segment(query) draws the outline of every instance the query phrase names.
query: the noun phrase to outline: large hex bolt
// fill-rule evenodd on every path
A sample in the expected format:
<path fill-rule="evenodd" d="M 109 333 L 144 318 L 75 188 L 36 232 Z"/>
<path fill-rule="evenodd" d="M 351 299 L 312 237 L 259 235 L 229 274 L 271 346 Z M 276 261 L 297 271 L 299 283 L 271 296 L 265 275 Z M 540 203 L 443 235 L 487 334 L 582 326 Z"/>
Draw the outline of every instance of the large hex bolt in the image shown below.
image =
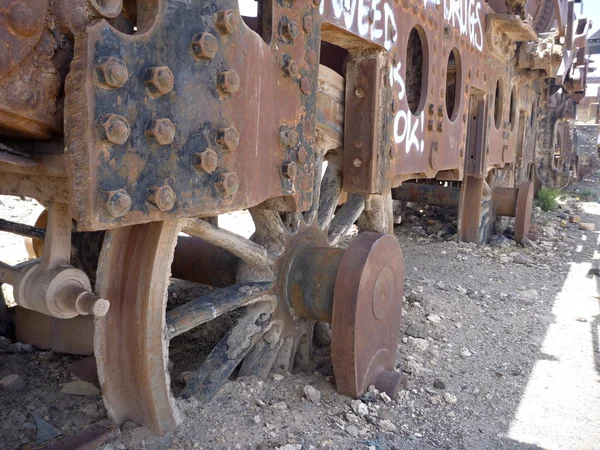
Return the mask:
<path fill-rule="evenodd" d="M 216 38 L 212 34 L 207 32 L 203 32 L 196 35 L 191 43 L 191 48 L 195 58 L 201 60 L 210 60 L 214 59 L 218 50 L 218 43 Z"/>
<path fill-rule="evenodd" d="M 217 28 L 221 34 L 231 34 L 237 32 L 239 28 L 239 18 L 234 10 L 222 10 L 217 12 L 216 12 L 214 16 L 215 24 Z"/>
<path fill-rule="evenodd" d="M 298 134 L 295 130 L 285 127 L 280 127 L 279 137 L 280 143 L 283 147 L 288 148 L 294 147 L 298 142 L 298 138 L 299 140 Z"/>
<path fill-rule="evenodd" d="M 290 21 L 287 23 L 282 23 L 281 26 L 282 35 L 287 39 L 293 41 L 295 40 L 299 33 L 299 30 L 296 22 L 294 21 Z"/>
<path fill-rule="evenodd" d="M 284 177 L 293 180 L 297 175 L 297 166 L 295 162 L 284 162 L 281 167 L 281 171 Z"/>
<path fill-rule="evenodd" d="M 119 190 L 105 191 L 100 196 L 100 200 L 104 208 L 112 217 L 117 218 L 125 216 L 130 211 L 132 204 L 132 200 L 128 193 L 123 189 L 117 189 Z"/>
<path fill-rule="evenodd" d="M 236 128 L 232 126 L 220 128 L 217 132 L 216 142 L 225 150 L 234 150 L 239 145 L 239 141 L 240 137 L 238 132 Z"/>
<path fill-rule="evenodd" d="M 205 149 L 204 151 L 197 153 L 193 154 L 193 165 L 196 170 L 211 174 L 217 168 L 218 164 L 218 156 L 214 150 L 210 149 Z"/>
<path fill-rule="evenodd" d="M 164 66 L 150 68 L 146 70 L 144 83 L 147 89 L 153 97 L 158 97 L 166 94 L 172 91 L 174 84 L 174 75 L 168 67 Z"/>
<path fill-rule="evenodd" d="M 175 133 L 175 128 L 172 122 L 167 118 L 161 119 L 152 120 L 149 122 L 145 132 L 146 136 L 160 145 L 167 145 L 172 143 L 174 139 Z"/>
<path fill-rule="evenodd" d="M 291 59 L 287 59 L 289 60 L 284 61 L 282 65 L 282 71 L 284 76 L 287 77 L 295 77 L 298 75 L 299 71 L 299 67 L 297 63 L 293 60 Z"/>
<path fill-rule="evenodd" d="M 224 70 L 218 73 L 217 80 L 217 85 L 219 89 L 223 92 L 228 94 L 232 94 L 238 91 L 240 87 L 240 78 L 238 74 L 235 70 L 231 69 L 232 70 Z"/>
<path fill-rule="evenodd" d="M 230 196 L 236 193 L 239 187 L 239 180 L 236 174 L 232 172 L 227 173 L 222 173 L 215 185 L 218 191 L 227 196 Z"/>
<path fill-rule="evenodd" d="M 109 88 L 120 88 L 128 81 L 128 72 L 126 64 L 123 61 L 113 57 L 105 57 L 100 59 L 99 60 L 96 69 L 97 78 L 100 85 Z"/>
<path fill-rule="evenodd" d="M 126 142 L 130 134 L 130 129 L 128 121 L 125 117 L 115 114 L 108 114 L 101 117 L 98 123 L 98 131 L 101 139 L 116 145 L 121 145 Z"/>
<path fill-rule="evenodd" d="M 176 195 L 173 189 L 170 186 L 167 185 L 163 186 L 154 186 L 149 189 L 149 194 L 147 200 L 150 205 L 155 208 L 163 212 L 170 211 L 174 206 L 176 199 Z"/>

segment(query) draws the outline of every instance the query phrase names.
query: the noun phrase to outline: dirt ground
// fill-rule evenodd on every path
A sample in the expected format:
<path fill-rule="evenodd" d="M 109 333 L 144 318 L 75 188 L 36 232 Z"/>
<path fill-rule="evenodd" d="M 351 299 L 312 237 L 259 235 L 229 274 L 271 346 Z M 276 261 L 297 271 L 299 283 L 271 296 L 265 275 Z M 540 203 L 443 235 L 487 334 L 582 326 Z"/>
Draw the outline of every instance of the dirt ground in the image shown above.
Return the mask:
<path fill-rule="evenodd" d="M 430 208 L 408 210 L 395 231 L 404 253 L 406 282 L 402 339 L 398 342 L 397 369 L 408 376 L 408 388 L 392 401 L 371 391 L 359 402 L 336 394 L 327 349 L 317 349 L 312 371 L 270 376 L 267 380 L 239 379 L 227 383 L 210 403 L 180 402 L 185 422 L 176 432 L 161 438 L 129 421 L 122 425 L 115 439 L 103 449 L 317 449 L 600 449 L 600 307 L 597 277 L 589 269 L 600 268 L 600 234 L 568 221 L 574 214 L 600 231 L 600 204 L 588 200 L 600 192 L 600 182 L 593 180 L 574 186 L 556 213 L 535 212 L 533 230 L 538 239 L 520 247 L 506 236 L 495 236 L 491 245 L 458 244 L 453 238 L 453 212 Z M 36 350 L 17 353 L 7 340 L 0 342 L 0 379 L 14 373 L 23 379 L 24 387 L 15 393 L 0 389 L 0 448 L 40 448 L 107 418 L 100 395 L 79 396 L 60 392 L 64 385 L 74 380 L 68 365 L 83 358 Z M 0 197 L 0 217 L 31 222 L 32 203 Z M 19 237 L 0 235 L 0 260 L 13 263 L 24 258 Z M 35 447 L 36 431 L 35 416 L 61 431 L 62 436 Z M 320 399 L 304 394 L 307 384 L 319 391 Z"/>

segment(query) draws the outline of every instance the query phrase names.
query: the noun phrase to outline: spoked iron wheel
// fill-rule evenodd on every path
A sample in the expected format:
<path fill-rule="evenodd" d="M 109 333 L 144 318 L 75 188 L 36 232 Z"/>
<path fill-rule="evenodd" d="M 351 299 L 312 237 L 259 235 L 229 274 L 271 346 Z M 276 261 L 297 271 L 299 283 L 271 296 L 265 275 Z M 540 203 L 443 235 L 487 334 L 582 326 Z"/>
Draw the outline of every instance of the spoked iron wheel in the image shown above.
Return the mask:
<path fill-rule="evenodd" d="M 402 255 L 396 238 L 380 233 L 390 231 L 392 222 L 390 197 L 353 195 L 338 209 L 342 183 L 340 136 L 325 124 L 320 124 L 317 133 L 314 197 L 312 208 L 302 214 L 255 208 L 249 210 L 257 230 L 250 240 L 199 219 L 151 223 L 113 230 L 106 235 L 97 273 L 97 291 L 111 301 L 111 313 L 96 322 L 95 350 L 104 401 L 110 418 L 118 422 L 133 420 L 159 433 L 170 431 L 181 421 L 176 399 L 171 390 L 169 370 L 169 340 L 234 310 L 233 324 L 188 379 L 180 396 L 209 400 L 238 368 L 239 374 L 266 377 L 271 370 L 286 371 L 308 360 L 316 320 L 332 322 L 332 359 L 338 392 L 353 396 L 362 395 L 371 383 L 393 395 L 402 381 L 401 375 L 393 371 L 402 307 L 403 273 Z M 236 284 L 213 291 L 167 312 L 167 300 L 173 256 L 180 231 L 229 252 L 237 257 Z M 338 91 L 337 100 L 322 97 L 326 87 L 335 92 L 331 84 L 321 78 L 320 101 L 339 101 L 343 96 Z M 357 220 L 361 233 L 344 248 L 353 225 Z"/>

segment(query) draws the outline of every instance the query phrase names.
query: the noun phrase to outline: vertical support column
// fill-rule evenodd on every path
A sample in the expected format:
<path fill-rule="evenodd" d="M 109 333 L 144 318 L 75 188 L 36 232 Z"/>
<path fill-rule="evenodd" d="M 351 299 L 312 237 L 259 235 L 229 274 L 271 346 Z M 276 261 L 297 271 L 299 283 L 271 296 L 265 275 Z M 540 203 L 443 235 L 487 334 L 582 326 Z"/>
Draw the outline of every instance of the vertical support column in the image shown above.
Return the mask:
<path fill-rule="evenodd" d="M 357 56 L 347 61 L 346 78 L 346 91 L 344 132 L 343 189 L 348 192 L 365 194 L 382 192 L 384 183 L 386 166 L 384 147 L 386 140 L 382 132 L 384 128 L 380 126 L 383 89 L 383 77 L 384 73 L 381 59 L 371 54 L 367 56 Z"/>

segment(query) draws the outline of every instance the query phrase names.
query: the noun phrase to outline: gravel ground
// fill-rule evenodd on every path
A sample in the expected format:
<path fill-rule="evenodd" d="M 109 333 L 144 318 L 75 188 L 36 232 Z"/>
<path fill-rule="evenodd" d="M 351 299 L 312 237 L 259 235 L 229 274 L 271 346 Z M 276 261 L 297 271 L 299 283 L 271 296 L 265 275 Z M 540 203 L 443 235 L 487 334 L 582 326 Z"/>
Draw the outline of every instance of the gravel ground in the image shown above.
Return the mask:
<path fill-rule="evenodd" d="M 575 215 L 600 231 L 600 203 L 579 201 L 572 194 L 555 213 L 535 212 L 533 230 L 538 238 L 524 247 L 503 236 L 496 236 L 491 245 L 458 244 L 441 229 L 452 233 L 452 213 L 432 208 L 411 210 L 396 231 L 404 253 L 406 281 L 402 339 L 398 342 L 397 367 L 408 376 L 408 389 L 392 400 L 371 391 L 360 402 L 336 395 L 327 348 L 316 349 L 312 371 L 270 376 L 268 380 L 240 379 L 228 383 L 209 404 L 181 403 L 185 423 L 175 434 L 159 437 L 129 421 L 123 425 L 117 438 L 103 449 L 275 448 L 292 449 L 431 449 L 436 448 L 497 449 L 600 449 L 600 361 L 599 342 L 600 308 L 597 279 L 589 270 L 598 267 L 600 235 L 568 220 Z M 25 383 L 16 393 L 0 388 L 0 448 L 20 448 L 36 439 L 34 414 L 69 436 L 106 417 L 100 396 L 92 390 L 84 396 L 60 392 L 73 378 L 68 365 L 82 358 L 41 351 L 8 353 L 8 341 L 0 342 L 0 378 L 16 373 Z M 15 241 L 0 235 L 0 252 L 18 260 Z M 11 214 L 14 201 L 3 198 L 2 217 L 27 219 L 25 213 Z M 573 188 L 600 193 L 597 180 Z"/>

